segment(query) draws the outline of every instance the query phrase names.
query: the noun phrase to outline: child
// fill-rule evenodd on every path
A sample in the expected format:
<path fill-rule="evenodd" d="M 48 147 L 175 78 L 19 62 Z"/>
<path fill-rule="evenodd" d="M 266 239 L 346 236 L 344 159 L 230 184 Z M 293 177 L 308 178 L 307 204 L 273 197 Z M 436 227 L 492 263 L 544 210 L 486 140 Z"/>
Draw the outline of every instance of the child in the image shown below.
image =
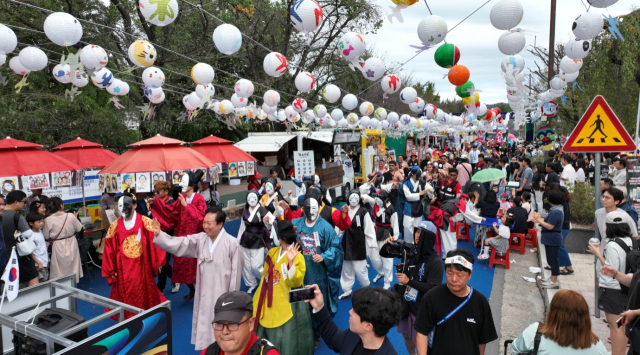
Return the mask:
<path fill-rule="evenodd" d="M 511 208 L 511 204 L 508 200 L 510 195 L 506 192 L 504 192 L 499 195 L 500 201 L 500 206 L 499 210 L 498 215 L 501 216 L 505 215 L 508 209 Z"/>
<path fill-rule="evenodd" d="M 33 232 L 32 236 L 33 240 L 36 245 L 36 249 L 31 256 L 38 269 L 40 282 L 45 281 L 49 279 L 47 246 L 43 235 L 42 230 L 44 223 L 44 216 L 36 212 L 33 212 L 28 214 L 26 219 Z"/>
<path fill-rule="evenodd" d="M 513 224 L 514 220 L 513 214 L 509 213 L 502 216 L 501 221 L 501 225 L 498 229 L 497 223 L 493 222 L 493 227 L 494 231 L 497 235 L 493 237 L 485 239 L 483 249 L 484 247 L 484 251 L 478 258 L 482 260 L 490 258 L 490 253 L 491 247 L 496 248 L 496 254 L 501 255 L 505 254 L 509 247 L 510 229 Z"/>

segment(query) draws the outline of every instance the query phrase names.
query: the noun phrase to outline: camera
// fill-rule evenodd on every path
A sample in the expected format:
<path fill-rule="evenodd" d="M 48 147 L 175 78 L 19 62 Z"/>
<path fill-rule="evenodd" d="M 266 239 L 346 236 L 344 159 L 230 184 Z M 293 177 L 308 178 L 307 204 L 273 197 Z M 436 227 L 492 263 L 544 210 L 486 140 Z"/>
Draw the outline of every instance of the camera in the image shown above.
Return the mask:
<path fill-rule="evenodd" d="M 388 242 L 383 245 L 380 251 L 380 256 L 386 258 L 400 258 L 404 260 L 411 259 L 414 257 L 414 244 L 410 243 L 407 243 L 403 240 L 399 239 L 394 241 Z"/>

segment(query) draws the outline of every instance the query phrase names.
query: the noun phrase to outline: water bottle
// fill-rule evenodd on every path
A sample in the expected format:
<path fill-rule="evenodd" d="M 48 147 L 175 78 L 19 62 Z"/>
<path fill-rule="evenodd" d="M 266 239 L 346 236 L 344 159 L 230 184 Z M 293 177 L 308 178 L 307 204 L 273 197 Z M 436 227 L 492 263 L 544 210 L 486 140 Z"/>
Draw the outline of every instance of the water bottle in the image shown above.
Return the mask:
<path fill-rule="evenodd" d="M 597 237 L 593 237 L 589 240 L 589 244 L 591 245 L 595 245 L 594 246 L 600 245 L 600 239 L 596 238 Z"/>

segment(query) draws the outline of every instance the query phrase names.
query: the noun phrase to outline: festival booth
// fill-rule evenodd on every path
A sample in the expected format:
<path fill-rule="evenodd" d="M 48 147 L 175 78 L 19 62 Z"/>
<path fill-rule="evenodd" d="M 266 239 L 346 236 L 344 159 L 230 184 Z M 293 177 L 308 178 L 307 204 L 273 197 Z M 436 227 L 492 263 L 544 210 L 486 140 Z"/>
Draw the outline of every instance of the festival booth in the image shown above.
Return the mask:
<path fill-rule="evenodd" d="M 334 144 L 341 145 L 342 156 L 345 174 L 353 173 L 355 183 L 360 184 L 367 181 L 367 175 L 371 173 L 375 168 L 375 164 L 381 157 L 386 160 L 389 152 L 385 144 L 386 137 L 383 130 L 356 129 L 352 130 L 341 130 L 335 134 Z M 392 153 L 397 154 L 393 150 Z"/>
<path fill-rule="evenodd" d="M 214 164 L 212 174 L 212 182 L 215 184 L 219 183 L 219 177 L 225 177 L 229 179 L 230 184 L 239 183 L 241 177 L 254 175 L 256 170 L 256 158 L 237 147 L 232 144 L 233 142 L 211 135 L 191 143 L 191 149 L 196 151 L 206 157 Z"/>

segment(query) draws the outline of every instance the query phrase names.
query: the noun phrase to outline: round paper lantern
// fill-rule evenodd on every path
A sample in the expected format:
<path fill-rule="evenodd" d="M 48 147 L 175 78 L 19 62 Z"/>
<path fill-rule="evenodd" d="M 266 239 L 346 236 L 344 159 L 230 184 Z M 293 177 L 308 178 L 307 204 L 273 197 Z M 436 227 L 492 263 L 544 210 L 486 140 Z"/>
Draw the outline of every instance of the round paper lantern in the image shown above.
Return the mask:
<path fill-rule="evenodd" d="M 481 118 L 485 121 L 489 121 L 493 120 L 494 116 L 494 112 L 488 109 L 485 112 L 484 110 L 485 114 L 484 117 Z"/>
<path fill-rule="evenodd" d="M 12 29 L 4 25 L 0 24 L 0 54 L 8 54 L 14 51 L 17 45 L 17 38 L 15 34 Z"/>
<path fill-rule="evenodd" d="M 71 70 L 69 65 L 67 64 L 63 65 L 61 64 L 57 64 L 53 69 L 52 73 L 54 77 L 55 80 L 61 83 L 66 84 L 71 82 Z"/>
<path fill-rule="evenodd" d="M 401 80 L 399 76 L 394 74 L 390 74 L 385 76 L 384 76 L 381 81 L 381 85 L 383 90 L 386 94 L 392 94 L 396 92 L 400 89 L 401 84 Z"/>
<path fill-rule="evenodd" d="M 245 116 L 247 112 L 247 107 L 238 107 L 234 108 L 234 115 L 239 118 L 240 118 Z"/>
<path fill-rule="evenodd" d="M 285 122 L 287 120 L 287 116 L 285 112 L 285 110 L 278 110 L 275 116 L 277 121 L 281 122 Z"/>
<path fill-rule="evenodd" d="M 303 112 L 307 109 L 308 105 L 308 104 L 305 99 L 300 98 L 296 98 L 293 102 L 292 106 L 293 108 L 296 112 Z"/>
<path fill-rule="evenodd" d="M 223 100 L 218 103 L 217 113 L 219 110 L 219 114 L 226 114 L 233 113 L 235 108 L 232 102 L 228 100 Z"/>
<path fill-rule="evenodd" d="M 610 6 L 618 2 L 618 0 L 587 0 L 588 3 L 592 6 L 598 8 L 605 8 Z"/>
<path fill-rule="evenodd" d="M 318 105 L 317 105 L 313 108 L 313 112 L 316 117 L 325 117 L 327 114 L 327 110 L 325 106 L 320 104 Z"/>
<path fill-rule="evenodd" d="M 295 29 L 305 34 L 314 31 L 319 27 L 323 20 L 324 16 L 323 9 L 318 2 L 311 0 L 298 0 L 291 6 L 290 13 L 290 20 Z"/>
<path fill-rule="evenodd" d="M 359 118 L 357 114 L 353 113 L 349 113 L 346 117 L 347 122 L 351 125 L 354 125 L 358 123 L 359 122 Z"/>
<path fill-rule="evenodd" d="M 112 73 L 109 69 L 105 68 L 103 68 L 98 71 L 95 71 L 93 75 L 91 77 L 92 83 L 97 87 L 101 89 L 103 89 L 109 86 L 113 83 L 114 78 Z"/>
<path fill-rule="evenodd" d="M 202 103 L 202 101 L 197 95 L 195 92 L 193 92 L 187 96 L 188 106 L 185 102 L 185 107 L 189 110 L 194 110 L 198 108 L 199 108 Z"/>
<path fill-rule="evenodd" d="M 364 54 L 365 50 L 365 43 L 362 35 L 352 32 L 348 32 L 343 35 L 340 39 L 338 43 L 338 48 L 342 56 L 346 59 L 350 61 L 357 59 Z"/>
<path fill-rule="evenodd" d="M 122 81 L 118 79 L 114 79 L 111 85 L 109 85 L 106 89 L 109 94 L 114 95 L 120 96 L 122 91 L 123 91 L 125 82 Z"/>
<path fill-rule="evenodd" d="M 87 45 L 81 50 L 80 55 L 80 59 L 82 63 L 87 69 L 92 70 L 99 70 L 105 67 L 108 63 L 108 57 L 106 51 L 102 47 L 95 45 Z"/>
<path fill-rule="evenodd" d="M 369 129 L 369 127 L 371 122 L 371 118 L 367 116 L 362 116 L 360 119 L 358 124 L 360 128 L 365 129 Z"/>
<path fill-rule="evenodd" d="M 9 66 L 12 71 L 16 74 L 21 75 L 25 75 L 30 73 L 31 71 L 22 65 L 18 56 L 14 56 L 9 62 Z"/>
<path fill-rule="evenodd" d="M 526 45 L 526 40 L 525 35 L 518 31 L 509 31 L 501 35 L 498 42 L 498 47 L 500 51 L 504 54 L 509 56 L 514 55 L 519 53 L 523 50 Z"/>
<path fill-rule="evenodd" d="M 377 108 L 374 112 L 374 117 L 377 119 L 381 120 L 385 120 L 387 117 L 387 113 L 386 109 L 382 108 Z"/>
<path fill-rule="evenodd" d="M 241 97 L 234 93 L 231 97 L 230 100 L 234 107 L 235 108 L 244 107 L 248 104 L 249 100 L 247 98 Z"/>
<path fill-rule="evenodd" d="M 268 114 L 262 110 L 258 110 L 260 111 L 256 114 L 256 118 L 262 121 L 263 121 L 268 118 Z"/>
<path fill-rule="evenodd" d="M 509 30 L 517 26 L 521 21 L 523 17 L 523 8 L 518 0 L 501 0 L 493 6 L 490 12 L 490 21 L 494 27 L 500 30 Z"/>
<path fill-rule="evenodd" d="M 149 67 L 144 70 L 142 75 L 142 79 L 145 85 L 156 88 L 156 87 L 160 87 L 164 84 L 165 78 L 164 74 L 162 70 L 156 67 Z M 207 84 L 209 83 L 204 83 Z"/>
<path fill-rule="evenodd" d="M 295 85 L 298 91 L 305 93 L 309 92 L 314 89 L 316 82 L 315 77 L 311 73 L 307 72 L 300 72 L 295 79 Z"/>
<path fill-rule="evenodd" d="M 411 104 L 417 97 L 417 92 L 414 88 L 410 87 L 405 87 L 400 93 L 400 99 L 403 103 L 407 104 Z"/>
<path fill-rule="evenodd" d="M 41 49 L 34 47 L 26 47 L 21 50 L 19 54 L 20 62 L 23 66 L 31 71 L 39 71 L 45 68 L 47 64 L 48 60 L 47 56 Z"/>
<path fill-rule="evenodd" d="M 299 113 L 291 119 L 287 119 L 291 122 L 294 123 L 300 121 L 301 117 L 301 116 Z"/>
<path fill-rule="evenodd" d="M 344 117 L 343 111 L 342 110 L 335 108 L 337 109 L 332 110 L 331 115 L 330 113 L 331 118 L 337 121 L 339 121 L 343 119 Z"/>
<path fill-rule="evenodd" d="M 391 126 L 388 120 L 382 120 L 380 123 L 380 128 L 383 130 L 387 130 L 391 129 Z"/>
<path fill-rule="evenodd" d="M 435 114 L 434 120 L 438 121 L 439 122 L 443 122 L 443 124 L 446 120 L 446 115 L 444 111 L 440 109 L 437 109 L 436 112 L 436 116 Z"/>
<path fill-rule="evenodd" d="M 450 68 L 457 64 L 460 58 L 460 52 L 458 48 L 454 45 L 449 43 L 445 43 L 437 48 L 434 54 L 434 57 L 436 64 L 443 68 Z"/>
<path fill-rule="evenodd" d="M 128 83 L 124 81 L 120 81 L 119 85 L 118 86 L 120 89 L 118 94 L 116 95 L 120 96 L 123 96 L 128 94 L 130 90 L 130 87 Z M 159 103 L 163 101 L 165 97 L 165 95 L 166 94 L 162 93 L 162 97 L 152 103 Z"/>
<path fill-rule="evenodd" d="M 265 56 L 263 63 L 263 68 L 266 74 L 273 77 L 280 77 L 285 74 L 288 68 L 287 60 L 285 56 L 280 53 L 276 52 L 271 52 Z"/>
<path fill-rule="evenodd" d="M 374 110 L 374 106 L 371 102 L 365 101 L 360 105 L 359 110 L 361 114 L 361 115 L 365 115 L 367 116 L 373 114 Z"/>
<path fill-rule="evenodd" d="M 483 120 L 486 118 L 488 109 L 484 103 L 481 103 L 479 107 L 478 106 L 478 111 L 477 115 L 476 115 L 478 119 Z"/>
<path fill-rule="evenodd" d="M 165 26 L 170 24 L 177 18 L 179 10 L 178 1 L 176 0 L 139 0 L 139 9 L 146 21 L 157 26 Z"/>
<path fill-rule="evenodd" d="M 574 73 L 567 73 L 563 71 L 561 71 L 561 73 L 559 75 L 560 78 L 567 83 L 569 83 L 575 81 L 579 75 L 579 71 L 575 71 Z"/>
<path fill-rule="evenodd" d="M 231 55 L 237 52 L 241 48 L 242 42 L 242 35 L 238 28 L 230 24 L 223 24 L 215 28 L 213 35 L 213 42 L 216 49 L 220 52 L 226 55 Z"/>
<path fill-rule="evenodd" d="M 198 97 L 203 98 L 204 94 L 209 93 L 212 97 L 215 93 L 215 87 L 211 84 L 208 84 L 204 85 L 197 85 L 195 91 L 198 96 Z"/>
<path fill-rule="evenodd" d="M 163 91 L 162 88 L 153 88 L 145 85 L 144 90 L 144 96 L 148 98 L 150 102 L 151 101 L 155 101 L 159 99 L 162 95 Z M 115 81 L 114 79 L 114 84 L 111 85 L 115 85 Z"/>
<path fill-rule="evenodd" d="M 395 112 L 390 112 L 387 116 L 387 120 L 391 126 L 394 126 L 399 120 L 399 115 Z"/>
<path fill-rule="evenodd" d="M 349 125 L 348 124 L 347 120 L 343 118 L 344 119 L 342 119 L 337 122 L 337 126 L 340 128 L 345 128 Z"/>
<path fill-rule="evenodd" d="M 417 97 L 410 105 L 409 103 L 409 108 L 412 112 L 417 113 L 421 113 L 423 110 L 425 105 L 425 101 L 421 98 Z"/>
<path fill-rule="evenodd" d="M 431 15 L 426 17 L 419 23 L 417 31 L 418 36 L 424 45 L 432 46 L 441 42 L 445 39 L 447 32 L 447 25 L 445 21 L 442 17 L 435 15 Z"/>
<path fill-rule="evenodd" d="M 275 106 L 269 106 L 266 102 L 262 104 L 262 109 L 265 113 L 270 114 L 276 111 L 277 109 L 278 108 L 274 105 Z"/>
<path fill-rule="evenodd" d="M 343 97 L 342 101 L 342 105 L 344 109 L 350 111 L 356 108 L 358 104 L 358 101 L 356 96 L 352 94 L 348 94 Z"/>
<path fill-rule="evenodd" d="M 47 37 L 55 44 L 65 47 L 72 46 L 79 42 L 83 33 L 82 27 L 79 21 L 73 16 L 67 13 L 61 12 L 56 12 L 47 16 L 47 17 L 44 23 L 44 31 Z"/>
<path fill-rule="evenodd" d="M 507 73 L 508 69 L 512 69 L 514 74 L 518 74 L 524 70 L 525 66 L 525 61 L 520 55 L 516 54 L 517 55 L 508 56 L 503 59 L 501 63 L 501 68 L 503 72 Z"/>
<path fill-rule="evenodd" d="M 276 107 L 280 101 L 280 96 L 278 92 L 274 90 L 267 90 L 263 96 L 263 100 L 266 105 L 270 107 Z"/>
<path fill-rule="evenodd" d="M 84 87 L 88 85 L 89 79 L 86 73 L 82 71 L 77 70 L 71 79 L 71 83 L 75 86 L 80 88 Z"/>
<path fill-rule="evenodd" d="M 411 120 L 411 116 L 407 114 L 404 114 L 400 116 L 399 123 L 406 126 L 407 125 L 409 124 Z"/>
<path fill-rule="evenodd" d="M 292 106 L 287 106 L 284 111 L 287 119 L 292 119 L 299 113 L 297 112 L 296 112 Z"/>
<path fill-rule="evenodd" d="M 556 76 L 550 81 L 550 85 L 551 89 L 556 90 L 560 90 L 564 89 L 567 85 L 567 82 L 562 80 L 559 76 Z"/>
<path fill-rule="evenodd" d="M 566 43 L 564 47 L 566 56 L 571 59 L 578 60 L 585 58 L 589 53 L 591 49 L 591 42 L 588 40 L 571 40 Z"/>
<path fill-rule="evenodd" d="M 323 88 L 322 93 L 322 98 L 326 101 L 330 103 L 334 103 L 339 100 L 341 93 L 340 88 L 333 84 L 328 84 Z"/>
<path fill-rule="evenodd" d="M 604 18 L 599 14 L 594 11 L 592 12 L 586 12 L 577 17 L 573 23 L 572 30 L 577 39 L 586 40 L 590 40 L 597 36 L 603 29 L 604 25 Z"/>
<path fill-rule="evenodd" d="M 150 66 L 154 64 L 157 58 L 157 52 L 154 46 L 150 42 L 143 40 L 137 40 L 130 45 L 128 49 L 128 56 L 131 62 L 138 67 L 145 68 Z"/>
<path fill-rule="evenodd" d="M 196 109 L 197 107 L 190 103 L 189 102 L 189 95 L 184 95 L 186 96 L 183 96 L 182 102 L 185 107 L 188 111 L 192 111 Z"/>
<path fill-rule="evenodd" d="M 468 81 L 464 84 L 456 87 L 456 92 L 459 97 L 464 98 L 471 96 L 471 93 L 475 90 L 471 90 L 474 88 L 474 84 L 470 81 Z"/>
<path fill-rule="evenodd" d="M 373 130 L 377 130 L 380 129 L 381 125 L 380 121 L 379 120 L 375 118 L 371 118 L 370 121 L 369 128 Z"/>
<path fill-rule="evenodd" d="M 432 120 L 435 116 L 437 111 L 437 107 L 435 105 L 431 104 L 428 104 L 424 106 L 423 111 L 423 115 L 428 118 Z"/>
<path fill-rule="evenodd" d="M 300 115 L 303 123 L 305 124 L 309 124 L 313 122 L 316 118 L 312 110 L 308 110 Z"/>
<path fill-rule="evenodd" d="M 238 96 L 246 98 L 248 98 L 253 94 L 254 90 L 254 84 L 250 81 L 246 79 L 239 79 L 235 84 L 235 92 Z"/>
<path fill-rule="evenodd" d="M 462 99 L 463 104 L 464 104 L 466 109 L 468 110 L 473 107 L 478 107 L 480 102 L 479 101 L 479 95 L 476 91 L 468 97 Z"/>
<path fill-rule="evenodd" d="M 194 82 L 198 85 L 205 85 L 213 82 L 215 74 L 213 67 L 208 64 L 204 63 L 198 63 L 192 67 L 191 72 L 191 77 Z"/>
<path fill-rule="evenodd" d="M 383 61 L 375 57 L 371 57 L 365 61 L 362 68 L 362 72 L 366 79 L 372 81 L 376 81 L 380 79 L 384 74 L 385 69 L 385 65 Z"/>
<path fill-rule="evenodd" d="M 568 73 L 574 73 L 578 71 L 579 71 L 583 64 L 583 61 L 580 59 L 575 60 L 568 57 L 569 56 L 564 56 L 566 57 L 563 57 L 560 63 L 560 69 L 565 72 Z"/>
<path fill-rule="evenodd" d="M 468 68 L 463 65 L 454 65 L 449 71 L 447 77 L 450 83 L 456 86 L 462 85 L 468 81 L 470 77 L 470 73 Z"/>

